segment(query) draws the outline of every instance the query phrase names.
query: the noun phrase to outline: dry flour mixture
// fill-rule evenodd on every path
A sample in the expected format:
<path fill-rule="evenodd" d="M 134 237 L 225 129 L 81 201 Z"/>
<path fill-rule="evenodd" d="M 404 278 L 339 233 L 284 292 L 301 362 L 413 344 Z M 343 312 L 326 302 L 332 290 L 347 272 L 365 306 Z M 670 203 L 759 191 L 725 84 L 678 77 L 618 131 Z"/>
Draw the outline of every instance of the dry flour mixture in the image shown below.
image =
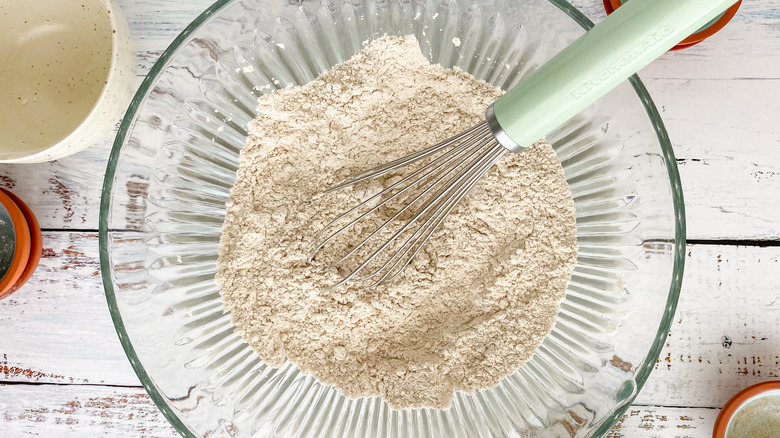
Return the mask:
<path fill-rule="evenodd" d="M 258 117 L 252 122 L 227 210 L 220 246 L 217 276 L 223 300 L 239 333 L 270 366 L 279 367 L 286 359 L 350 397 L 381 396 L 394 408 L 449 407 L 454 389 L 467 392 L 492 387 L 527 361 L 552 327 L 577 258 L 573 201 L 561 165 L 550 145 L 541 141 L 521 154 L 507 154 L 463 200 L 403 274 L 391 284 L 366 290 L 353 287 L 325 290 L 338 279 L 325 260 L 307 264 L 316 233 L 335 216 L 358 203 L 366 194 L 365 184 L 317 199 L 315 195 L 351 174 L 432 145 L 482 121 L 486 107 L 501 95 L 502 91 L 461 71 L 431 65 L 423 56 L 414 37 L 385 37 L 371 43 L 351 59 L 304 86 L 282 90 L 260 98 Z"/>

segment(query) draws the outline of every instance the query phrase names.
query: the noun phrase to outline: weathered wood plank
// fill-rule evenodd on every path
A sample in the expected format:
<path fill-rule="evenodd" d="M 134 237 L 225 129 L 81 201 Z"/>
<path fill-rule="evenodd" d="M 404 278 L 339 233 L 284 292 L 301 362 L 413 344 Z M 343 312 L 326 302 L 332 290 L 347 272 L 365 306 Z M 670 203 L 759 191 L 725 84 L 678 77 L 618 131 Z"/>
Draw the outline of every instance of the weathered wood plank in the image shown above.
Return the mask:
<path fill-rule="evenodd" d="M 181 2 L 164 2 L 145 0 L 138 1 L 130 0 L 116 0 L 126 17 L 133 37 L 137 54 L 137 68 L 136 73 L 140 76 L 145 76 L 161 54 L 179 33 L 188 25 L 202 12 L 214 2 L 210 0 L 189 0 Z"/>
<path fill-rule="evenodd" d="M 99 437 L 124 438 L 152 437 L 157 438 L 175 438 L 180 436 L 157 409 L 142 388 L 115 388 L 85 385 L 0 385 L 0 414 L 3 425 L 0 429 L 0 438 L 15 438 L 31 436 L 67 438 Z"/>
<path fill-rule="evenodd" d="M 41 382 L 124 385 L 136 386 L 140 383 L 131 368 L 117 337 L 109 314 L 101 280 L 98 253 L 97 233 L 43 233 L 43 256 L 37 270 L 29 282 L 13 295 L 0 302 L 0 371 L 0 382 Z"/>
<path fill-rule="evenodd" d="M 780 256 L 780 247 L 754 247 L 695 245 L 689 246 L 682 294 L 667 343 L 663 349 L 653 373 L 637 399 L 637 403 L 677 406 L 719 407 L 740 390 L 758 382 L 780 378 Z"/>
<path fill-rule="evenodd" d="M 683 408 L 652 406 L 632 406 L 604 438 L 658 437 L 665 436 L 679 438 L 708 438 L 712 436 L 712 431 L 719 409 L 696 408 Z"/>
<path fill-rule="evenodd" d="M 719 80 L 693 81 L 673 79 L 658 79 L 645 81 L 661 112 L 678 158 L 686 206 L 688 233 L 690 239 L 778 239 L 780 235 L 780 167 L 780 154 L 775 152 L 780 144 L 780 125 L 776 122 L 780 114 L 780 80 Z"/>
<path fill-rule="evenodd" d="M 667 345 L 637 402 L 646 405 L 718 407 L 739 390 L 754 383 L 780 377 L 780 294 L 780 247 L 691 245 L 689 249 L 682 295 Z M 136 386 L 138 382 L 120 346 L 110 319 L 100 283 L 96 234 L 58 232 L 44 234 L 45 256 L 38 271 L 29 284 L 8 299 L 0 301 L 0 330 L 4 335 L 0 340 L 0 381 L 46 383 L 102 384 Z"/>
<path fill-rule="evenodd" d="M 0 413 L 4 423 L 0 435 L 4 438 L 14 438 L 34 435 L 46 437 L 135 438 L 143 437 L 172 438 L 179 437 L 141 388 L 113 388 L 101 386 L 0 385 Z M 702 438 L 711 436 L 712 427 L 719 409 L 661 407 L 657 406 L 632 406 L 613 429 L 607 434 L 607 438 L 645 438 L 663 436 Z"/>

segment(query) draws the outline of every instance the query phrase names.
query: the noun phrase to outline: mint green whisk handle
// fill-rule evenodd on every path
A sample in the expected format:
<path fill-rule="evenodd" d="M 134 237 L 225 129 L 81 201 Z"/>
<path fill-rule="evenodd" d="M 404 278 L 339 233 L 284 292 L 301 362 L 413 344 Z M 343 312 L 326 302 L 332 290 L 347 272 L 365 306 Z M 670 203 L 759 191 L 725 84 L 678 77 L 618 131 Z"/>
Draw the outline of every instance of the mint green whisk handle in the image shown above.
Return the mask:
<path fill-rule="evenodd" d="M 516 152 L 531 145 L 590 105 L 625 80 L 734 4 L 737 0 L 630 0 L 606 18 L 495 102 L 488 111 L 487 118 L 496 136 L 506 148 Z"/>

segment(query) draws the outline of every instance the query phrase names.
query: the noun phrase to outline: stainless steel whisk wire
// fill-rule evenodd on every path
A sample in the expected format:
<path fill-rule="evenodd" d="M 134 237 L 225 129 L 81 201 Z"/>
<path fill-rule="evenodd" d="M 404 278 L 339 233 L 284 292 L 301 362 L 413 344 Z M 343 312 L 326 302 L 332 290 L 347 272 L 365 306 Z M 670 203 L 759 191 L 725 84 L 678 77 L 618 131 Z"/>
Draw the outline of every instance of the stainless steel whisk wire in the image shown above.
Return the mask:
<path fill-rule="evenodd" d="M 412 217 L 383 244 L 332 287 L 336 287 L 349 282 L 360 282 L 379 277 L 366 287 L 373 287 L 393 280 L 407 267 L 450 213 L 485 174 L 508 150 L 495 139 L 487 122 L 483 122 L 449 139 L 423 150 L 354 175 L 347 180 L 322 192 L 325 194 L 357 184 L 403 168 L 449 148 L 446 152 L 340 215 L 325 226 L 315 238 L 315 247 L 308 261 L 312 261 L 323 248 L 334 239 L 403 195 L 407 196 L 402 207 L 367 236 L 349 250 L 347 254 L 334 263 L 336 267 L 342 265 L 413 206 L 438 187 L 437 191 L 419 207 L 411 212 Z M 416 226 L 412 233 L 390 256 L 378 262 L 379 268 L 369 269 L 373 262 L 402 236 Z M 336 226 L 355 213 L 365 208 L 369 209 L 340 227 Z M 429 185 L 422 183 L 433 180 Z M 337 230 L 327 234 L 332 228 Z M 377 201 L 377 205 L 369 205 Z"/>

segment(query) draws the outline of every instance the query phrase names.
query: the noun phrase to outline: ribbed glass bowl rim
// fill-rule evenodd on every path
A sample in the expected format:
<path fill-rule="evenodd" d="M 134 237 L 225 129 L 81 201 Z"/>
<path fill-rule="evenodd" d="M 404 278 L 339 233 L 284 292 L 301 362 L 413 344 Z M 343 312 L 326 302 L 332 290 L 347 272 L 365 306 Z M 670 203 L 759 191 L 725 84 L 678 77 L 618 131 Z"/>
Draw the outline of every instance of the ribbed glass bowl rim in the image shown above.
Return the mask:
<path fill-rule="evenodd" d="M 170 60 L 195 31 L 215 13 L 236 0 L 218 0 L 205 10 L 177 36 L 161 55 L 144 79 L 129 106 L 119 127 L 108 162 L 102 190 L 99 221 L 99 252 L 102 278 L 111 317 L 123 348 L 142 385 L 160 411 L 182 436 L 197 438 L 184 424 L 154 385 L 139 359 L 129 338 L 119 310 L 111 276 L 108 249 L 108 223 L 114 175 L 126 137 L 130 130 L 131 124 L 140 105 Z M 685 212 L 682 189 L 673 148 L 659 113 L 648 92 L 638 76 L 634 75 L 628 79 L 646 109 L 659 141 L 669 177 L 672 195 L 675 220 L 675 232 L 673 273 L 664 315 L 646 359 L 639 368 L 635 378 L 637 389 L 632 397 L 620 405 L 601 425 L 592 435 L 600 436 L 606 433 L 626 411 L 645 383 L 665 342 L 678 302 L 683 276 L 686 235 Z M 564 12 L 587 31 L 595 24 L 566 0 L 547 0 Z"/>

